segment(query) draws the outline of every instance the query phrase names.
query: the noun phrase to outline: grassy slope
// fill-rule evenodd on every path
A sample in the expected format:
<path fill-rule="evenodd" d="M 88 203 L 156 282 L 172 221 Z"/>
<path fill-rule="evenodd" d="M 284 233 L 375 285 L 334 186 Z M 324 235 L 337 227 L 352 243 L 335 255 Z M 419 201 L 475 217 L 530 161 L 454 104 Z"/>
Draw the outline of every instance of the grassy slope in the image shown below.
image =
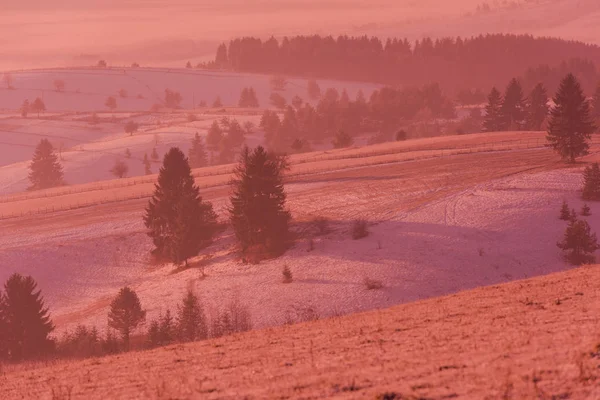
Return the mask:
<path fill-rule="evenodd" d="M 378 395 L 394 392 L 401 398 L 566 398 L 573 399 L 600 398 L 600 355 L 594 347 L 600 343 L 600 291 L 597 286 L 600 276 L 599 267 L 584 267 L 565 272 L 496 286 L 486 287 L 373 312 L 247 333 L 205 342 L 170 346 L 156 350 L 97 359 L 29 367 L 10 367 L 0 378 L 1 398 L 42 398 L 71 391 L 73 398 L 240 398 L 244 395 L 254 398 L 374 398 Z"/>

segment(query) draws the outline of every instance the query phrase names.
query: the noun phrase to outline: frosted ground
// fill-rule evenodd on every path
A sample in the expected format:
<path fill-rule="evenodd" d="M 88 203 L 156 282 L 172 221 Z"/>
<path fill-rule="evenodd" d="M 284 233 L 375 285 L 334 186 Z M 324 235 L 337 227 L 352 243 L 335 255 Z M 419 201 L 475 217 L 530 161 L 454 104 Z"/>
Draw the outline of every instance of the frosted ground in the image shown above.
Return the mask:
<path fill-rule="evenodd" d="M 278 325 L 311 307 L 321 316 L 366 310 L 454 292 L 465 289 L 567 269 L 556 243 L 562 237 L 566 224 L 556 216 L 564 198 L 577 210 L 583 204 L 578 198 L 581 176 L 578 170 L 557 170 L 530 174 L 522 174 L 477 185 L 409 211 L 402 211 L 391 202 L 348 207 L 347 218 L 335 218 L 330 234 L 315 238 L 313 251 L 309 252 L 306 239 L 301 239 L 281 258 L 255 265 L 242 265 L 233 254 L 231 231 L 227 232 L 203 253 L 213 256 L 205 268 L 207 277 L 201 280 L 198 268 L 173 274 L 173 266 L 151 265 L 148 260 L 151 243 L 144 233 L 140 210 L 116 220 L 96 221 L 80 226 L 76 223 L 55 225 L 51 233 L 29 228 L 0 232 L 0 265 L 12 267 L 0 270 L 0 281 L 11 271 L 35 275 L 61 330 L 82 322 L 105 326 L 107 307 L 111 297 L 125 284 L 134 287 L 151 317 L 168 308 L 173 309 L 187 287 L 192 287 L 199 293 L 209 313 L 223 307 L 234 298 L 249 306 L 256 326 Z M 371 236 L 359 241 L 352 241 L 348 235 L 349 221 L 368 207 L 386 216 L 370 228 Z M 302 193 L 318 190 L 319 183 L 288 185 L 292 211 L 314 204 L 314 196 L 302 197 Z M 288 285 L 281 284 L 281 269 L 287 264 L 293 272 L 294 282 Z M 588 219 L 594 231 L 600 227 L 599 207 L 591 203 L 592 215 Z M 383 281 L 383 290 L 365 290 L 364 277 Z M 222 212 L 225 198 L 215 200 L 215 207 Z M 321 204 L 326 210 L 328 198 L 321 198 Z"/>

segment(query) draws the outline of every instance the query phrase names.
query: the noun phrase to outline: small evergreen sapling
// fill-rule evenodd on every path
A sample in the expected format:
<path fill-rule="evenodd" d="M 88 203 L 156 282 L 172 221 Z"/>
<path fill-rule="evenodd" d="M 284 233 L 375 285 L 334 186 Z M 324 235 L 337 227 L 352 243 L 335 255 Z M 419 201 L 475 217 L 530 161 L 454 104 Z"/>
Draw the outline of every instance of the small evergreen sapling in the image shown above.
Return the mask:
<path fill-rule="evenodd" d="M 581 215 L 584 216 L 589 216 L 591 215 L 591 211 L 590 208 L 587 203 L 585 204 L 584 204 L 581 211 Z"/>

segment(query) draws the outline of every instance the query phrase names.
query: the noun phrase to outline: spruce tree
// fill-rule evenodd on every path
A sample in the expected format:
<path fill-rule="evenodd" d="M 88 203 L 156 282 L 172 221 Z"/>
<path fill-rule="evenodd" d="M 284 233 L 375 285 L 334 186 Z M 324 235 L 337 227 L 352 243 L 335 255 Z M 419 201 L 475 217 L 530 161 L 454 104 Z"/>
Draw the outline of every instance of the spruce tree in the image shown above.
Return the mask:
<path fill-rule="evenodd" d="M 21 106 L 19 110 L 23 118 L 27 118 L 30 110 L 30 106 L 29 101 L 28 99 L 25 99 Z"/>
<path fill-rule="evenodd" d="M 600 167 L 598 163 L 594 163 L 590 166 L 588 166 L 584 169 L 583 176 L 584 181 L 582 193 L 582 198 L 585 200 L 589 200 L 596 201 L 600 200 Z"/>
<path fill-rule="evenodd" d="M 588 204 L 584 204 L 581 211 L 581 215 L 584 216 L 590 216 L 591 214 L 591 210 Z"/>
<path fill-rule="evenodd" d="M 181 304 L 178 308 L 177 324 L 177 328 L 180 340 L 184 342 L 206 339 L 208 336 L 208 328 L 203 309 L 198 298 L 190 288 L 183 299 Z"/>
<path fill-rule="evenodd" d="M 551 147 L 560 155 L 563 160 L 573 163 L 577 157 L 588 154 L 589 146 L 588 140 L 590 140 L 592 134 L 596 129 L 591 117 L 589 104 L 578 81 L 573 74 L 569 74 L 562 81 L 558 91 L 553 100 L 555 105 L 551 111 L 550 116 L 547 139 Z"/>
<path fill-rule="evenodd" d="M 486 107 L 485 106 L 486 113 L 483 124 L 483 130 L 486 132 L 496 132 L 501 130 L 502 126 L 500 111 L 502 103 L 502 98 L 500 92 L 494 87 L 491 91 L 488 97 L 488 103 Z"/>
<path fill-rule="evenodd" d="M 159 159 L 159 155 L 156 149 L 156 147 L 154 147 L 151 154 L 151 159 L 155 161 L 158 161 Z"/>
<path fill-rule="evenodd" d="M 235 172 L 235 177 L 231 183 L 233 194 L 230 199 L 231 203 L 229 208 L 230 218 L 243 255 L 251 256 L 250 261 L 257 262 L 262 259 L 277 255 L 283 252 L 287 243 L 289 226 L 291 215 L 285 208 L 286 195 L 283 180 L 283 172 L 287 167 L 287 160 L 272 153 L 260 146 L 251 151 L 246 146 L 241 153 L 240 160 Z"/>
<path fill-rule="evenodd" d="M 146 311 L 142 309 L 141 304 L 137 295 L 130 287 L 125 287 L 120 290 L 118 295 L 111 301 L 110 310 L 108 316 L 108 326 L 118 331 L 122 337 L 125 349 L 129 349 L 130 335 L 141 323 L 145 321 Z"/>
<path fill-rule="evenodd" d="M 149 161 L 147 153 L 145 153 L 144 156 L 142 163 L 144 166 L 144 171 L 145 175 L 149 175 L 152 174 L 151 165 L 150 161 Z"/>
<path fill-rule="evenodd" d="M 241 92 L 240 97 L 238 104 L 238 107 L 242 108 L 249 107 L 248 105 L 249 97 L 248 88 L 243 88 Z"/>
<path fill-rule="evenodd" d="M 525 125 L 526 115 L 526 107 L 522 87 L 518 80 L 513 78 L 507 87 L 500 111 L 501 119 L 501 130 L 507 131 L 508 130 L 514 130 L 518 131 L 523 129 Z"/>
<path fill-rule="evenodd" d="M 254 108 L 258 108 L 260 107 L 258 99 L 255 91 L 253 87 L 249 87 L 248 90 L 248 107 Z"/>
<path fill-rule="evenodd" d="M 559 218 L 566 221 L 570 219 L 570 210 L 567 202 L 564 200 L 561 207 Z"/>
<path fill-rule="evenodd" d="M 578 215 L 575 209 L 573 208 L 570 213 L 569 218 L 568 220 L 572 223 L 576 222 L 577 220 Z"/>
<path fill-rule="evenodd" d="M 42 112 L 46 111 L 46 107 L 45 104 L 41 98 L 37 97 L 31 105 L 30 108 L 31 111 L 37 113 L 37 117 L 39 118 L 41 112 Z"/>
<path fill-rule="evenodd" d="M 245 133 L 243 129 L 237 120 L 235 118 L 230 122 L 227 137 L 227 143 L 234 149 L 238 149 L 244 144 L 245 140 Z"/>
<path fill-rule="evenodd" d="M 214 101 L 212 105 L 213 108 L 222 108 L 223 106 L 223 104 L 220 97 L 221 96 L 217 96 L 217 97 Z"/>
<path fill-rule="evenodd" d="M 202 137 L 201 138 L 197 132 L 192 141 L 192 145 L 189 151 L 189 155 L 188 156 L 191 169 L 192 168 L 199 168 L 204 167 L 208 165 L 207 155 Z"/>
<path fill-rule="evenodd" d="M 10 359 L 17 361 L 25 359 L 33 359 L 47 354 L 53 350 L 53 342 L 48 336 L 54 329 L 48 310 L 33 278 L 29 276 L 25 277 L 16 273 L 9 277 L 4 286 L 4 294 L 2 302 L 2 315 L 7 329 L 5 333 L 6 337 L 5 347 L 9 354 Z"/>
<path fill-rule="evenodd" d="M 160 169 L 158 179 L 152 199 L 149 201 L 144 218 L 145 225 L 149 230 L 148 234 L 153 240 L 155 247 L 154 253 L 178 265 L 184 262 L 187 266 L 187 260 L 195 255 L 210 243 L 216 231 L 216 216 L 210 203 L 202 201 L 199 190 L 194 181 L 188 161 L 179 148 L 171 148 L 164 158 L 163 165 Z"/>
<path fill-rule="evenodd" d="M 527 107 L 527 128 L 534 131 L 540 131 L 549 111 L 547 91 L 541 82 L 532 90 Z"/>
<path fill-rule="evenodd" d="M 591 233 L 590 225 L 584 220 L 577 220 L 574 222 L 570 223 L 565 232 L 563 241 L 558 243 L 557 246 L 568 253 L 566 257 L 569 262 L 575 265 L 580 265 L 584 263 L 595 263 L 595 257 L 593 253 L 600 248 L 597 242 L 597 238 L 595 233 Z"/>
<path fill-rule="evenodd" d="M 211 152 L 215 152 L 219 150 L 220 143 L 223 139 L 224 135 L 219 123 L 215 120 L 210 127 L 206 138 L 206 142 L 208 147 Z"/>
<path fill-rule="evenodd" d="M 29 169 L 30 169 L 29 178 L 31 185 L 27 190 L 39 190 L 64 185 L 62 165 L 60 163 L 52 145 L 48 139 L 42 139 L 36 148 Z"/>

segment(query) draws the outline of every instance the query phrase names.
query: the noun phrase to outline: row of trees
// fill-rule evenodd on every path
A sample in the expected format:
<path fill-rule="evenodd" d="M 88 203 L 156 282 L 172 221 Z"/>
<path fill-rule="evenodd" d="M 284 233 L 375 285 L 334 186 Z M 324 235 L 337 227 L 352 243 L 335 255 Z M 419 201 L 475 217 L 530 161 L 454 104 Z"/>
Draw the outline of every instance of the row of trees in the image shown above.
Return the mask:
<path fill-rule="evenodd" d="M 502 131 L 541 130 L 548 114 L 549 108 L 548 103 L 549 99 L 545 87 L 541 84 L 536 85 L 528 97 L 525 98 L 520 82 L 516 79 L 512 79 L 506 89 L 503 97 L 495 87 L 491 91 L 488 97 L 488 103 L 485 108 L 485 117 L 483 123 L 483 130 L 489 132 Z"/>
<path fill-rule="evenodd" d="M 146 322 L 146 313 L 136 292 L 128 287 L 122 288 L 111 303 L 107 317 L 108 329 L 103 337 L 96 328 L 79 325 L 73 332 L 67 332 L 58 340 L 51 336 L 55 329 L 48 309 L 34 279 L 15 273 L 8 278 L 0 292 L 0 362 L 5 361 L 15 362 L 53 357 L 90 357 L 130 350 L 133 335 Z M 252 326 L 249 310 L 235 300 L 212 316 L 212 321 L 207 317 L 200 298 L 189 288 L 177 308 L 174 318 L 169 310 L 150 321 L 146 333 L 136 336 L 138 348 L 150 348 L 176 342 L 190 342 L 250 330 Z"/>
<path fill-rule="evenodd" d="M 452 92 L 467 88 L 478 88 L 487 90 L 498 83 L 522 75 L 527 69 L 540 65 L 559 65 L 563 60 L 574 59 L 589 60 L 588 65 L 583 61 L 571 64 L 571 71 L 587 77 L 589 65 L 600 62 L 600 50 L 598 46 L 552 38 L 538 38 L 528 35 L 489 34 L 465 39 L 448 37 L 437 39 L 426 38 L 410 43 L 407 39 L 390 38 L 384 42 L 376 37 L 320 36 L 316 35 L 288 37 L 278 40 L 272 37 L 265 41 L 252 37 L 237 38 L 219 46 L 214 61 L 208 67 L 239 71 L 364 81 L 396 85 L 420 85 L 435 81 Z M 535 77 L 544 77 L 538 73 Z"/>

